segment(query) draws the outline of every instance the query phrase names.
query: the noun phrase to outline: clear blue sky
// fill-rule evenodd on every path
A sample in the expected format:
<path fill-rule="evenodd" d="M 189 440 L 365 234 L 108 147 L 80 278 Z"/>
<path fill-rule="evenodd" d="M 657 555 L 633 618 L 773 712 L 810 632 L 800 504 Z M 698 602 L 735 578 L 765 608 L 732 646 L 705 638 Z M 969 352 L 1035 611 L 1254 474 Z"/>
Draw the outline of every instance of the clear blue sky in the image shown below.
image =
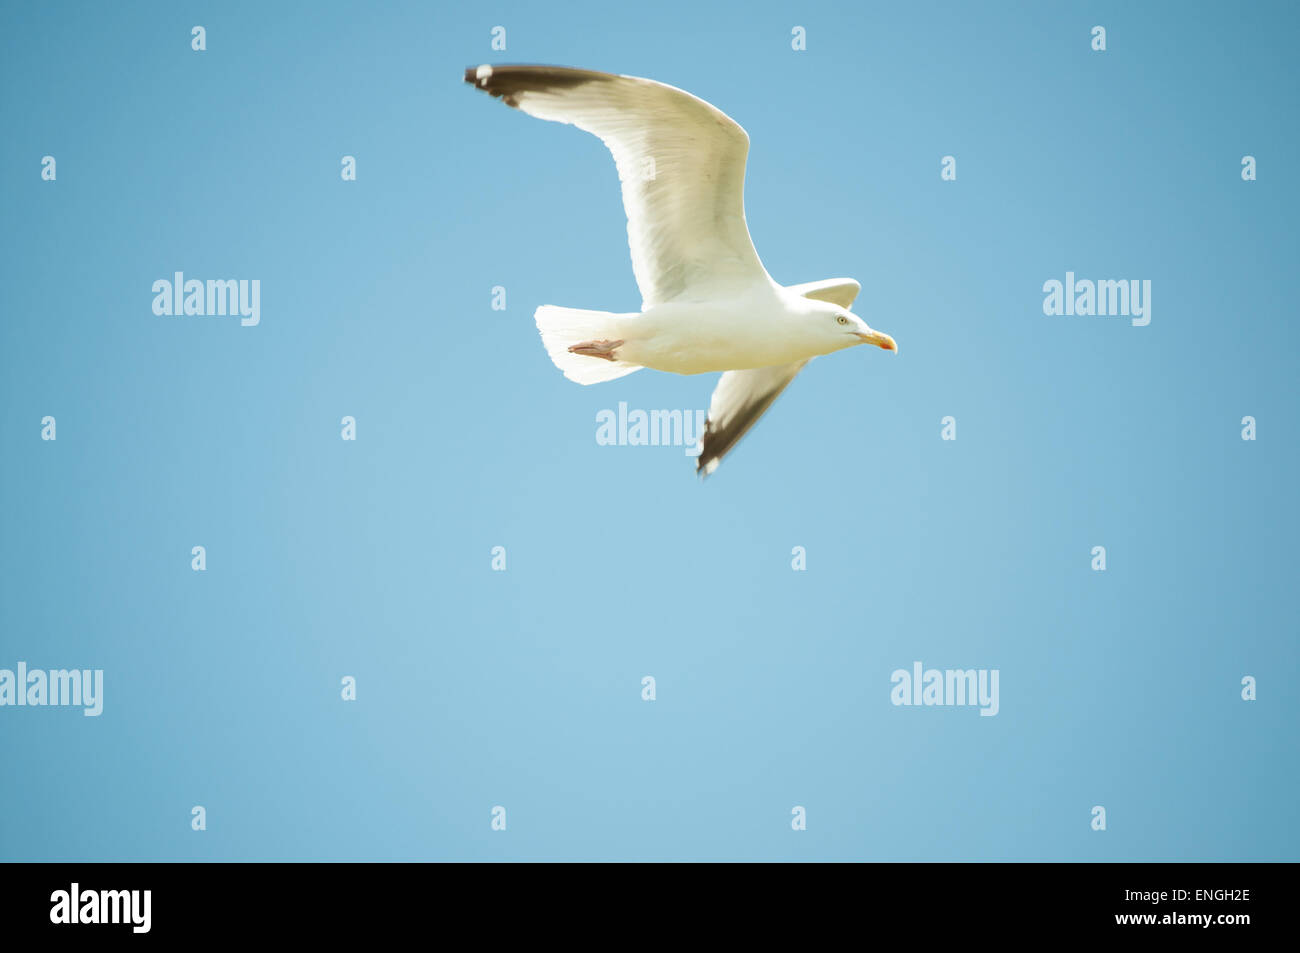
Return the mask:
<path fill-rule="evenodd" d="M 1297 15 L 1292 4 L 698 4 L 7 4 L 0 16 L 4 278 L 0 289 L 0 667 L 103 668 L 105 712 L 0 707 L 0 859 L 1297 859 L 1296 417 Z M 588 389 L 567 382 L 545 357 L 531 318 L 540 303 L 625 311 L 638 307 L 613 163 L 596 139 L 515 113 L 461 83 L 463 67 L 484 62 L 549 62 L 651 76 L 704 96 L 749 130 L 748 220 L 766 268 L 785 284 L 848 274 L 864 285 L 854 311 L 899 341 L 898 357 L 864 347 L 816 361 L 707 483 L 679 447 L 599 447 L 595 419 L 603 408 L 704 408 L 715 380 L 645 372 Z M 1001 711 L 892 706 L 890 673 L 912 666 L 999 670 Z M 1151 280 L 1153 321 L 1044 315 L 1042 284 L 1070 270 L 1082 278 Z M 154 315 L 152 283 L 173 275 L 260 280 L 262 321 Z M 1242 181 L 1241 156 L 1257 157 L 1258 181 Z M 340 179 L 341 156 L 356 156 L 357 181 Z M 357 441 L 339 439 L 343 415 L 356 417 Z M 190 570 L 193 546 L 207 547 L 207 571 Z M 956 157 L 957 181 L 940 180 L 942 156 Z M 1090 829 L 1092 806 L 1107 808 L 1107 831 Z M 1095 24 L 1107 27 L 1107 51 L 1089 48 Z M 1107 547 L 1107 571 L 1091 571 L 1093 546 Z M 192 806 L 207 809 L 207 831 L 191 831 Z M 506 26 L 507 51 L 489 48 L 494 25 Z M 1258 701 L 1240 699 L 1245 675 L 1258 679 Z M 206 27 L 206 52 L 190 49 L 193 25 Z M 343 676 L 357 679 L 357 701 L 339 698 Z M 790 49 L 794 25 L 807 28 L 807 51 Z M 507 808 L 507 831 L 490 830 L 495 805 Z M 506 547 L 507 570 L 491 571 L 492 547 Z M 490 309 L 493 286 L 507 288 L 507 310 Z"/>

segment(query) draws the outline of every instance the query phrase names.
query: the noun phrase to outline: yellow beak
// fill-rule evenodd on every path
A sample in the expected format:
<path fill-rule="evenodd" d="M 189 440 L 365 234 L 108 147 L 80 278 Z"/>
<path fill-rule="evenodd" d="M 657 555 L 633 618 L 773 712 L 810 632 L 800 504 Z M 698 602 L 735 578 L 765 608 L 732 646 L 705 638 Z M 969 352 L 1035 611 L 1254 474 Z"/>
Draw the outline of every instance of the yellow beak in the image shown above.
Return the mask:
<path fill-rule="evenodd" d="M 885 350 L 897 353 L 898 348 L 895 341 L 890 335 L 874 331 L 874 330 L 866 333 L 860 332 L 855 332 L 860 339 L 866 343 L 872 344 Z"/>

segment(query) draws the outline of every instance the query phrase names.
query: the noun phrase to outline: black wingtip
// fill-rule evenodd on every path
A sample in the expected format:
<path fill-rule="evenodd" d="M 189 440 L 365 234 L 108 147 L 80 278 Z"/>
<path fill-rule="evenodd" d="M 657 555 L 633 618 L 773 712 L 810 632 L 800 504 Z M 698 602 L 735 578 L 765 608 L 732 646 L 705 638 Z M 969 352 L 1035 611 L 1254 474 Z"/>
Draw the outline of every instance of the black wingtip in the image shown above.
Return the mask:
<path fill-rule="evenodd" d="M 484 64 L 474 67 L 466 67 L 464 75 L 464 82 L 487 93 L 495 98 L 501 99 L 514 108 L 518 106 L 518 99 L 512 90 L 512 86 L 508 81 L 503 83 L 491 64 Z M 515 69 L 512 67 L 503 67 L 504 70 Z"/>
<path fill-rule="evenodd" d="M 484 64 L 479 66 L 465 68 L 464 81 L 513 107 L 518 107 L 522 96 L 531 92 L 550 92 L 572 88 L 588 83 L 620 79 L 612 74 L 564 67 L 516 64 Z"/>
<path fill-rule="evenodd" d="M 464 72 L 464 82 L 476 88 L 499 97 L 499 92 L 490 87 L 493 71 L 491 65 L 485 64 L 483 65 L 467 67 Z"/>

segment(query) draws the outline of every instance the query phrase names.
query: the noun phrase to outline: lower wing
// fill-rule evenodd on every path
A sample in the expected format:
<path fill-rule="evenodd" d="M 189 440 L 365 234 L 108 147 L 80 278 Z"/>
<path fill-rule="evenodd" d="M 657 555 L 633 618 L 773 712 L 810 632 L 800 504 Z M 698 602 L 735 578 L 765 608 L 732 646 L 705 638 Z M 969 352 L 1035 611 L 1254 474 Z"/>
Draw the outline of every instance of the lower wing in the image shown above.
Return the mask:
<path fill-rule="evenodd" d="M 697 470 L 703 477 L 711 474 L 719 465 L 723 456 L 736 444 L 770 406 L 806 364 L 806 359 L 789 364 L 724 372 L 712 396 L 702 444 L 702 450 L 697 460 Z"/>

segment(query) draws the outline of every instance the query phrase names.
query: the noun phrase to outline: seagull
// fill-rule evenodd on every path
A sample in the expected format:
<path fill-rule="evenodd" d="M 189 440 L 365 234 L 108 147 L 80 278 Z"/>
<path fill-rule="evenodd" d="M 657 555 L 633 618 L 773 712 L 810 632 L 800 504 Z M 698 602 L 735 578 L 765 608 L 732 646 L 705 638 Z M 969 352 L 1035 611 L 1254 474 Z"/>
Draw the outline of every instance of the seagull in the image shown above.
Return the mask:
<path fill-rule="evenodd" d="M 464 81 L 530 116 L 571 125 L 599 137 L 613 155 L 620 178 L 633 270 L 643 301 L 640 313 L 616 313 L 543 305 L 534 318 L 548 355 L 568 380 L 587 385 L 619 378 L 645 367 L 685 375 L 723 371 L 712 397 L 695 469 L 708 476 L 813 357 L 866 343 L 896 353 L 895 339 L 873 329 L 850 309 L 861 287 L 854 279 L 835 278 L 784 287 L 771 278 L 759 259 L 746 224 L 743 190 L 749 137 L 743 128 L 713 105 L 678 88 L 648 79 L 573 68 L 538 65 L 482 65 L 465 69 Z"/>

